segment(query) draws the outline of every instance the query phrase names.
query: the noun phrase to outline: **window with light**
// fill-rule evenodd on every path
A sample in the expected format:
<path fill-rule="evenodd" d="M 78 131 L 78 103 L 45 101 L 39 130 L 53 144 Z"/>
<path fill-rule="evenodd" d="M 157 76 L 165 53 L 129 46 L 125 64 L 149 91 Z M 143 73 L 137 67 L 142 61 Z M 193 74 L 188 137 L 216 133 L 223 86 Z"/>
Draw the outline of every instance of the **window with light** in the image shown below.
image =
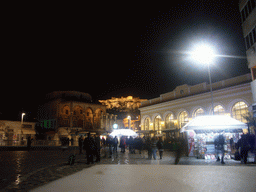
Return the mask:
<path fill-rule="evenodd" d="M 170 129 L 174 128 L 174 118 L 173 114 L 168 114 L 165 121 L 166 129 Z"/>
<path fill-rule="evenodd" d="M 155 131 L 159 132 L 157 133 L 161 132 L 161 117 L 159 116 L 157 116 L 154 121 L 154 125 Z"/>
<path fill-rule="evenodd" d="M 189 122 L 188 117 L 188 113 L 186 111 L 182 111 L 184 112 L 181 112 L 178 119 L 179 121 L 179 127 L 181 128 L 187 124 Z"/>
<path fill-rule="evenodd" d="M 223 107 L 220 105 L 218 105 L 214 107 L 214 115 L 225 115 L 225 111 Z"/>
<path fill-rule="evenodd" d="M 244 102 L 240 101 L 242 102 L 237 102 L 232 108 L 232 116 L 233 118 L 242 122 L 247 123 L 247 121 L 244 117 L 248 115 L 249 111 L 248 109 L 248 105 Z"/>
<path fill-rule="evenodd" d="M 146 118 L 144 123 L 145 129 L 145 130 L 149 130 L 150 122 L 149 118 Z"/>
<path fill-rule="evenodd" d="M 205 111 L 201 108 L 197 109 L 194 113 L 194 117 L 202 116 L 205 115 Z"/>

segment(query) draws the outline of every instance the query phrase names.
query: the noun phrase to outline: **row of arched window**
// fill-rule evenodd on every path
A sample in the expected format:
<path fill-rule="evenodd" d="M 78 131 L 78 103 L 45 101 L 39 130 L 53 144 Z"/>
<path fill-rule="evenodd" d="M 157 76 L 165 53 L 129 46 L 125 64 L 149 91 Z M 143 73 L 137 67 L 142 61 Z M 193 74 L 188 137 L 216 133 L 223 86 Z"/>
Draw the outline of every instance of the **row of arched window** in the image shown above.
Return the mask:
<path fill-rule="evenodd" d="M 102 109 L 99 108 L 95 110 L 95 112 L 90 108 L 88 106 L 88 108 L 84 110 L 81 106 L 76 106 L 72 111 L 72 126 L 75 127 L 84 127 L 90 129 L 94 127 L 96 128 L 100 128 L 101 122 L 102 113 Z M 65 105 L 66 106 L 62 107 L 59 119 L 59 123 L 61 127 L 62 126 L 66 127 L 70 126 L 71 116 L 71 111 L 69 106 Z"/>
<path fill-rule="evenodd" d="M 152 124 L 151 121 L 149 117 L 145 118 L 144 122 L 144 130 L 151 130 L 160 131 L 163 129 L 169 129 L 180 128 L 182 127 L 189 122 L 189 116 L 188 112 L 184 110 L 185 111 L 181 111 L 178 115 L 176 120 L 173 113 L 169 113 L 165 115 L 165 119 L 162 119 L 160 115 L 156 115 L 154 119 L 153 120 L 152 118 L 153 122 Z M 245 102 L 241 101 L 239 101 L 233 105 L 231 112 L 231 117 L 245 123 L 247 123 L 246 119 L 244 117 L 248 114 L 249 110 L 248 111 L 248 106 Z M 226 113 L 224 108 L 222 105 L 218 105 L 214 107 L 214 114 L 217 115 L 225 115 Z M 192 116 L 195 117 L 206 115 L 208 114 L 206 112 L 203 108 L 199 107 L 199 108 L 195 110 Z M 211 109 L 210 115 L 211 114 L 213 114 Z"/>

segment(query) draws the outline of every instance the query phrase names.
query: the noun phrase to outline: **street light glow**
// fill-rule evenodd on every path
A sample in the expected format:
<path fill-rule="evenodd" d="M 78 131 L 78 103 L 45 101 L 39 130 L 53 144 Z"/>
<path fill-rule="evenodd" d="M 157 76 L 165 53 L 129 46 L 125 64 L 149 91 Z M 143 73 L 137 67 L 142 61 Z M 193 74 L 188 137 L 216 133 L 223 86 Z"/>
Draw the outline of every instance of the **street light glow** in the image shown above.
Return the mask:
<path fill-rule="evenodd" d="M 212 63 L 215 56 L 215 54 L 212 48 L 208 45 L 200 45 L 196 47 L 194 52 L 192 52 L 192 58 L 196 61 L 202 64 L 208 64 L 208 65 Z"/>

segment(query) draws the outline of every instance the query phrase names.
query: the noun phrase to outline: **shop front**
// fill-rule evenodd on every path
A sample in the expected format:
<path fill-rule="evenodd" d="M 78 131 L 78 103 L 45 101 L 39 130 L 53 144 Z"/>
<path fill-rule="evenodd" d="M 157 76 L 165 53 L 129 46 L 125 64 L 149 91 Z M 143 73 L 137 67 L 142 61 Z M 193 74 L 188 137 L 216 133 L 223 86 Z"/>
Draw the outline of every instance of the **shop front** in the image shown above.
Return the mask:
<path fill-rule="evenodd" d="M 181 129 L 181 132 L 185 132 L 188 145 L 188 156 L 194 156 L 198 158 L 208 159 L 212 159 L 212 160 L 216 159 L 215 154 L 215 147 L 214 140 L 218 135 L 223 134 L 225 141 L 224 149 L 225 151 L 225 159 L 231 159 L 231 154 L 234 154 L 235 150 L 235 143 L 237 143 L 243 133 L 243 130 L 247 129 L 247 125 L 239 121 L 228 116 L 222 116 L 217 115 L 213 116 L 204 116 L 196 117 Z"/>

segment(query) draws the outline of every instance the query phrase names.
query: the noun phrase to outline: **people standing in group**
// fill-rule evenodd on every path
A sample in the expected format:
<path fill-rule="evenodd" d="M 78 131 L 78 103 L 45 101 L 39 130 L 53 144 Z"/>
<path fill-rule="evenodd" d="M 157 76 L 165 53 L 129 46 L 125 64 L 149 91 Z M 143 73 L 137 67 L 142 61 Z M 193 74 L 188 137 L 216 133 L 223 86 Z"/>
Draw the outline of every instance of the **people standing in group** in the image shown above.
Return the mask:
<path fill-rule="evenodd" d="M 157 142 L 157 147 L 159 152 L 160 158 L 161 160 L 163 156 L 163 150 L 164 152 L 163 146 L 163 142 L 161 136 Z"/>
<path fill-rule="evenodd" d="M 157 141 L 155 137 L 154 136 L 151 140 L 151 146 L 152 154 L 155 161 L 156 159 L 157 145 Z"/>
<path fill-rule="evenodd" d="M 215 138 L 214 142 L 216 153 L 217 162 L 218 161 L 220 161 L 219 154 L 221 154 L 221 163 L 224 164 L 225 164 L 224 159 L 224 148 L 225 140 L 224 133 L 223 133 L 219 135 Z"/>

